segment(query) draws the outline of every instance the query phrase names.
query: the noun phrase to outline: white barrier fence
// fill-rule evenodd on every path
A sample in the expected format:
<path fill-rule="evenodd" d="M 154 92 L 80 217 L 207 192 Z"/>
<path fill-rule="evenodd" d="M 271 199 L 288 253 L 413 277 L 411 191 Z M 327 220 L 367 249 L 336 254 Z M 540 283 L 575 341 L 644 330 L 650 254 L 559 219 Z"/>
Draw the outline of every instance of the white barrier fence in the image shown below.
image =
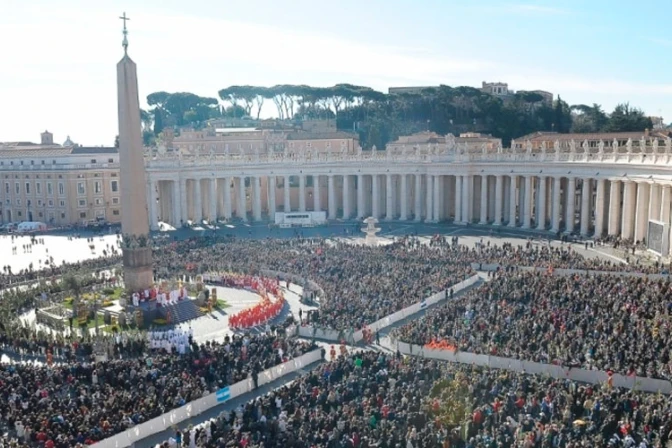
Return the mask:
<path fill-rule="evenodd" d="M 431 296 L 422 301 L 394 313 L 366 326 L 374 333 L 388 327 L 413 315 L 449 297 L 449 291 L 451 290 L 456 294 L 476 284 L 480 279 L 479 275 L 475 275 L 453 286 L 448 290 L 442 291 Z M 363 338 L 362 330 L 346 332 L 331 329 L 319 328 L 311 326 L 305 326 L 298 329 L 299 336 L 307 338 L 313 338 L 335 342 L 345 341 L 352 345 L 360 342 Z"/>
<path fill-rule="evenodd" d="M 138 441 L 167 429 L 183 421 L 200 414 L 216 406 L 253 390 L 254 386 L 252 378 L 249 378 L 193 401 L 181 407 L 168 412 L 158 417 L 136 426 L 128 430 L 96 443 L 95 448 L 122 448 L 127 447 Z M 261 372 L 258 376 L 258 386 L 261 386 L 305 367 L 321 359 L 321 350 L 318 349 L 284 363 Z"/>
<path fill-rule="evenodd" d="M 578 274 L 583 275 L 608 275 L 626 277 L 636 277 L 641 278 L 645 277 L 654 280 L 661 279 L 666 280 L 670 278 L 670 275 L 662 274 L 647 274 L 635 272 L 611 271 L 576 269 L 565 269 L 553 268 L 553 274 L 559 276 L 565 276 Z M 506 269 L 508 266 L 497 264 L 492 264 L 472 263 L 471 265 L 473 269 L 481 271 L 495 271 L 499 268 Z M 548 267 L 533 267 L 515 266 L 516 270 L 528 272 L 529 271 L 548 272 Z"/>
<path fill-rule="evenodd" d="M 566 367 L 550 364 L 546 364 L 509 358 L 477 354 L 466 352 L 454 352 L 447 350 L 436 350 L 393 340 L 389 338 L 382 338 L 380 344 L 394 351 L 399 350 L 402 354 L 459 363 L 533 374 L 546 375 L 558 379 L 568 379 L 591 384 L 597 384 L 606 382 L 608 378 L 607 373 L 603 371 Z M 613 374 L 613 386 L 656 393 L 672 394 L 672 385 L 669 381 L 643 377 L 634 377 L 617 374 Z"/>

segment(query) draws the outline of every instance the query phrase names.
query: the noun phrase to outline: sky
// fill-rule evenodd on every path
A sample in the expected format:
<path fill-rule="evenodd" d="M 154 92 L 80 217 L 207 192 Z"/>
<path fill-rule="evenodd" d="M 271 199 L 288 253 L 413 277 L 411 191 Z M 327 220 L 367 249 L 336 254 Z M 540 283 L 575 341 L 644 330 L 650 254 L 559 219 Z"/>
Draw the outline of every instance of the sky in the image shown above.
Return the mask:
<path fill-rule="evenodd" d="M 129 15 L 129 55 L 137 63 L 141 106 L 146 107 L 145 97 L 154 91 L 185 91 L 216 98 L 218 90 L 233 85 L 304 84 L 323 87 L 341 83 L 364 85 L 386 92 L 389 86 L 464 85 L 479 87 L 482 81 L 506 81 L 513 90 L 546 90 L 558 95 L 571 104 L 601 104 L 607 112 L 622 101 L 643 109 L 648 115 L 663 116 L 666 122 L 672 122 L 672 30 L 663 19 L 672 13 L 670 0 L 555 0 L 470 1 L 442 0 L 145 0 L 141 2 L 126 0 L 0 0 L 0 141 L 39 141 L 39 133 L 48 129 L 60 143 L 68 136 L 81 145 L 112 145 L 117 132 L 116 64 L 123 54 L 121 13 Z M 261 114 L 270 117 L 275 109 L 270 103 Z"/>

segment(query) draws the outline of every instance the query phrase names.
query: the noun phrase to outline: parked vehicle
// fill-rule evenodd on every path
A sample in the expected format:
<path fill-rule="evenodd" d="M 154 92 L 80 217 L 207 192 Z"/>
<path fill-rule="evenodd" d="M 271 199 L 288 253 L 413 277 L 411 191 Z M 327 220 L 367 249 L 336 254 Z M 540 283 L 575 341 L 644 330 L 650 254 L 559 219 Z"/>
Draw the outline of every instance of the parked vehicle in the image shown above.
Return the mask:
<path fill-rule="evenodd" d="M 19 224 L 16 229 L 16 233 L 28 233 L 42 231 L 46 231 L 48 226 L 44 223 L 40 222 L 27 221 Z"/>

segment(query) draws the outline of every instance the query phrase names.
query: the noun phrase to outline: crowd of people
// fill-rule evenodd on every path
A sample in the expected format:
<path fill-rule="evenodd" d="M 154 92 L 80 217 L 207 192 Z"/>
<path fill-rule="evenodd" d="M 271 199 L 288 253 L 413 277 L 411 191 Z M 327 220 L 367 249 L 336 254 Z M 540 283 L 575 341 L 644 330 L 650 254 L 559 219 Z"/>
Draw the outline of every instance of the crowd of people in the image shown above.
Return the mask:
<path fill-rule="evenodd" d="M 606 385 L 586 385 L 570 381 L 440 362 L 418 358 L 406 358 L 374 352 L 346 356 L 319 366 L 299 380 L 229 411 L 224 411 L 216 418 L 197 426 L 178 431 L 168 440 L 156 447 L 186 446 L 196 448 L 242 447 L 251 448 L 310 448 L 314 447 L 359 448 L 494 448 L 665 447 L 672 435 L 672 402 L 665 396 L 613 389 Z"/>
<path fill-rule="evenodd" d="M 255 378 L 258 373 L 314 349 L 314 344 L 296 339 L 286 339 L 270 335 L 226 338 L 222 344 L 208 342 L 202 345 L 193 344 L 185 355 L 164 351 L 139 357 L 98 362 L 76 362 L 52 365 L 11 363 L 0 365 L 0 421 L 5 427 L 0 429 L 14 437 L 20 437 L 30 446 L 50 447 L 71 446 L 78 444 L 89 445 L 229 385 L 250 377 Z"/>
<path fill-rule="evenodd" d="M 666 280 L 653 280 L 643 277 L 626 277 L 610 275 L 577 274 L 568 276 L 552 275 L 546 272 L 500 271 L 488 282 L 476 289 L 395 330 L 393 335 L 400 340 L 414 344 L 440 346 L 456 350 L 607 371 L 612 370 L 623 374 L 672 379 L 672 285 Z"/>
<path fill-rule="evenodd" d="M 472 249 L 459 244 L 459 238 L 434 237 L 428 245 L 410 236 L 385 246 L 355 246 L 331 240 L 234 240 L 211 236 L 167 243 L 156 249 L 156 277 L 173 278 L 186 275 L 229 272 L 242 273 L 218 279 L 225 285 L 272 292 L 283 272 L 319 285 L 319 310 L 306 316 L 303 323 L 341 330 L 358 329 L 474 275 L 472 265 L 496 264 L 502 266 L 487 283 L 392 332 L 395 338 L 416 344 L 672 380 L 672 286 L 668 281 L 581 272 L 570 276 L 553 275 L 553 269 L 659 272 L 662 267 L 626 266 L 584 256 L 569 245 L 558 247 L 531 241 L 519 246 L 482 242 Z M 298 381 L 165 443 L 194 447 L 330 447 L 340 448 L 523 447 L 528 448 L 600 446 L 654 448 L 670 440 L 672 405 L 660 396 L 614 390 L 608 385 L 587 386 L 571 382 L 376 353 L 345 356 L 319 367 Z M 108 336 L 106 348 L 111 361 L 93 362 L 94 343 L 68 338 L 42 335 L 23 329 L 11 333 L 0 331 L 0 348 L 27 356 L 56 356 L 56 363 L 49 366 L 21 363 L 0 366 L 0 428 L 31 446 L 54 447 L 91 444 L 242 379 L 315 348 L 311 343 L 270 334 L 227 338 L 221 343 L 196 344 L 186 331 L 151 331 L 144 337 Z M 448 425 L 440 419 L 436 385 L 450 380 L 462 384 L 469 413 L 458 425 Z M 515 269 L 526 265 L 545 270 L 530 272 Z M 266 312 L 274 302 L 261 304 Z M 258 288 L 249 283 L 264 280 Z"/>
<path fill-rule="evenodd" d="M 224 244 L 211 244 L 204 247 L 177 244 L 165 247 L 161 259 L 160 272 L 173 276 L 183 273 L 187 264 L 194 273 L 220 272 L 224 271 L 239 272 L 256 275 L 266 271 L 285 272 L 317 283 L 322 289 L 319 313 L 311 313 L 311 323 L 340 330 L 359 329 L 370 323 L 420 301 L 434 293 L 445 290 L 474 274 L 469 264 L 461 262 L 459 251 L 451 247 L 419 245 L 408 238 L 390 245 L 371 247 L 321 240 L 312 244 L 294 240 L 269 240 L 261 241 L 239 240 L 228 241 Z"/>

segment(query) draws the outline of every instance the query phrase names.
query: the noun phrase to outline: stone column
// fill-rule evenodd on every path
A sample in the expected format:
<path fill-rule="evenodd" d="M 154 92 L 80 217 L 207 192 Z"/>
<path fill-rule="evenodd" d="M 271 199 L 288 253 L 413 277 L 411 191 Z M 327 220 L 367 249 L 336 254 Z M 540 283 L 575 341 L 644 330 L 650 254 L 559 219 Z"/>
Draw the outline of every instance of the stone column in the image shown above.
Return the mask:
<path fill-rule="evenodd" d="M 414 204 L 415 202 L 414 211 L 415 216 L 413 221 L 419 222 L 421 221 L 422 211 L 422 204 L 421 189 L 422 191 L 421 175 L 416 173 L 415 175 L 415 181 Z"/>
<path fill-rule="evenodd" d="M 574 229 L 575 225 L 575 211 L 576 189 L 576 179 L 572 177 L 567 179 L 567 194 L 566 196 L 567 206 L 565 218 L 566 227 L 565 229 L 565 233 L 572 233 Z"/>
<path fill-rule="evenodd" d="M 524 186 L 524 203 L 522 207 L 523 211 L 523 219 L 522 228 L 527 229 L 531 229 L 532 209 L 532 176 L 528 175 L 524 177 L 525 181 Z"/>
<path fill-rule="evenodd" d="M 231 186 L 232 178 L 228 177 L 224 179 L 223 178 L 224 184 L 224 219 L 230 220 L 232 216 L 232 207 Z"/>
<path fill-rule="evenodd" d="M 433 222 L 433 176 L 426 174 L 426 195 L 425 216 L 425 222 Z"/>
<path fill-rule="evenodd" d="M 202 198 L 201 183 L 201 179 L 194 179 L 194 198 L 195 202 L 194 211 L 194 221 L 200 225 L 203 219 L 202 210 Z"/>
<path fill-rule="evenodd" d="M 173 206 L 172 221 L 172 225 L 178 230 L 181 226 L 181 218 L 182 216 L 181 209 L 180 184 L 178 181 L 174 180 L 172 182 L 172 198 Z"/>
<path fill-rule="evenodd" d="M 562 177 L 553 177 L 553 192 L 551 225 L 552 225 L 551 230 L 553 233 L 557 233 L 560 229 L 561 202 L 561 185 Z"/>
<path fill-rule="evenodd" d="M 503 212 L 502 207 L 504 199 L 503 194 L 503 175 L 497 175 L 495 182 L 495 199 L 494 197 L 495 205 L 495 213 L 494 220 L 493 224 L 499 226 L 502 224 L 502 218 Z"/>
<path fill-rule="evenodd" d="M 270 222 L 275 222 L 275 214 L 277 210 L 276 201 L 276 186 L 277 184 L 275 176 L 269 176 L 267 179 L 268 201 L 268 212 Z"/>
<path fill-rule="evenodd" d="M 253 183 L 253 217 L 254 221 L 261 221 L 262 214 L 261 211 L 261 197 L 260 178 L 256 176 L 250 178 Z"/>
<path fill-rule="evenodd" d="M 365 206 L 364 195 L 364 176 L 360 174 L 357 177 L 357 219 L 364 219 L 365 209 L 364 211 Z"/>
<path fill-rule="evenodd" d="M 180 181 L 180 193 L 181 211 L 180 222 L 178 228 L 183 226 L 189 220 L 188 213 L 188 201 L 187 180 L 183 178 Z"/>
<path fill-rule="evenodd" d="M 605 222 L 604 218 L 605 216 L 605 203 L 606 183 L 606 179 L 598 179 L 596 187 L 595 217 L 595 225 L 594 236 L 598 238 L 602 236 L 604 232 Z"/>
<path fill-rule="evenodd" d="M 637 202 L 636 211 L 637 215 L 635 225 L 635 235 L 634 237 L 636 241 L 641 241 L 647 237 L 649 216 L 650 183 L 641 182 L 637 184 Z"/>
<path fill-rule="evenodd" d="M 540 176 L 538 179 L 539 184 L 538 193 L 538 207 L 536 211 L 536 219 L 537 229 L 542 231 L 546 230 L 547 204 L 547 176 Z"/>
<path fill-rule="evenodd" d="M 621 186 L 619 181 L 615 180 L 611 180 L 610 183 L 609 215 L 608 232 L 609 236 L 618 236 L 621 232 Z"/>
<path fill-rule="evenodd" d="M 351 194 L 350 190 L 351 184 L 351 179 L 349 175 L 343 175 L 343 219 L 347 220 L 350 219 L 352 214 L 351 209 Z"/>
<path fill-rule="evenodd" d="M 470 224 L 472 220 L 472 214 L 473 208 L 472 206 L 473 198 L 471 194 L 473 190 L 473 177 L 470 175 L 463 176 L 462 195 L 461 206 L 462 204 L 462 219 L 465 224 Z"/>
<path fill-rule="evenodd" d="M 660 219 L 664 224 L 669 225 L 670 223 L 670 205 L 671 197 L 670 195 L 671 191 L 671 187 L 668 185 L 662 185 L 661 188 L 660 211 Z"/>
<path fill-rule="evenodd" d="M 148 175 L 147 180 L 147 190 L 149 194 L 149 228 L 154 231 L 158 230 L 158 212 L 157 199 L 156 182 L 152 181 Z"/>
<path fill-rule="evenodd" d="M 301 212 L 305 212 L 306 210 L 306 205 L 305 188 L 306 180 L 305 175 L 301 174 L 299 176 L 299 211 Z"/>
<path fill-rule="evenodd" d="M 212 177 L 209 181 L 209 216 L 208 218 L 211 223 L 217 223 L 217 179 Z"/>
<path fill-rule="evenodd" d="M 518 176 L 514 175 L 510 175 L 510 187 L 509 194 L 510 198 L 509 201 L 510 205 L 509 210 L 510 213 L 508 227 L 516 227 L 517 225 L 516 205 L 517 201 L 517 184 Z"/>
<path fill-rule="evenodd" d="M 313 211 L 321 211 L 321 206 L 320 175 L 313 175 Z"/>
<path fill-rule="evenodd" d="M 582 236 L 586 236 L 589 234 L 590 220 L 591 222 L 590 204 L 592 193 L 592 187 L 590 178 L 584 178 L 583 183 L 581 196 L 582 202 L 581 200 L 580 232 Z"/>
<path fill-rule="evenodd" d="M 487 215 L 488 205 L 488 179 L 487 175 L 481 175 L 480 213 L 480 224 L 484 225 L 488 223 Z"/>
<path fill-rule="evenodd" d="M 394 211 L 393 192 L 393 188 L 392 175 L 387 173 L 386 178 L 386 219 L 391 221 L 394 217 Z"/>
<path fill-rule="evenodd" d="M 651 184 L 650 189 L 649 214 L 649 219 L 657 221 L 660 221 L 660 216 L 661 206 L 660 208 L 661 200 L 661 184 Z"/>
<path fill-rule="evenodd" d="M 283 193 L 284 205 L 284 213 L 290 213 L 291 211 L 291 199 L 290 195 L 291 191 L 290 182 L 290 176 L 286 175 L 284 177 Z"/>
<path fill-rule="evenodd" d="M 401 189 L 400 208 L 400 220 L 404 221 L 408 219 L 408 206 L 407 175 L 403 173 L 400 177 L 401 182 L 400 191 Z"/>
<path fill-rule="evenodd" d="M 379 177 L 376 173 L 371 176 L 372 180 L 372 216 L 377 219 L 380 217 L 379 204 L 380 206 L 379 191 Z"/>
<path fill-rule="evenodd" d="M 332 220 L 336 219 L 337 215 L 337 208 L 336 203 L 335 188 L 334 175 L 329 175 L 328 178 L 328 218 Z"/>
<path fill-rule="evenodd" d="M 441 179 L 439 175 L 435 175 L 433 181 L 433 219 L 435 222 L 439 222 L 441 217 Z"/>
<path fill-rule="evenodd" d="M 623 210 L 621 214 L 622 218 L 621 235 L 623 239 L 634 239 L 635 232 L 634 234 L 636 212 L 635 210 L 637 190 L 637 186 L 633 181 L 627 180 L 624 183 Z"/>
<path fill-rule="evenodd" d="M 462 211 L 462 176 L 455 176 L 455 224 L 463 224 Z"/>
<path fill-rule="evenodd" d="M 245 178 L 243 175 L 239 180 L 238 198 L 237 211 L 238 217 L 247 223 L 247 204 L 246 195 Z"/>

